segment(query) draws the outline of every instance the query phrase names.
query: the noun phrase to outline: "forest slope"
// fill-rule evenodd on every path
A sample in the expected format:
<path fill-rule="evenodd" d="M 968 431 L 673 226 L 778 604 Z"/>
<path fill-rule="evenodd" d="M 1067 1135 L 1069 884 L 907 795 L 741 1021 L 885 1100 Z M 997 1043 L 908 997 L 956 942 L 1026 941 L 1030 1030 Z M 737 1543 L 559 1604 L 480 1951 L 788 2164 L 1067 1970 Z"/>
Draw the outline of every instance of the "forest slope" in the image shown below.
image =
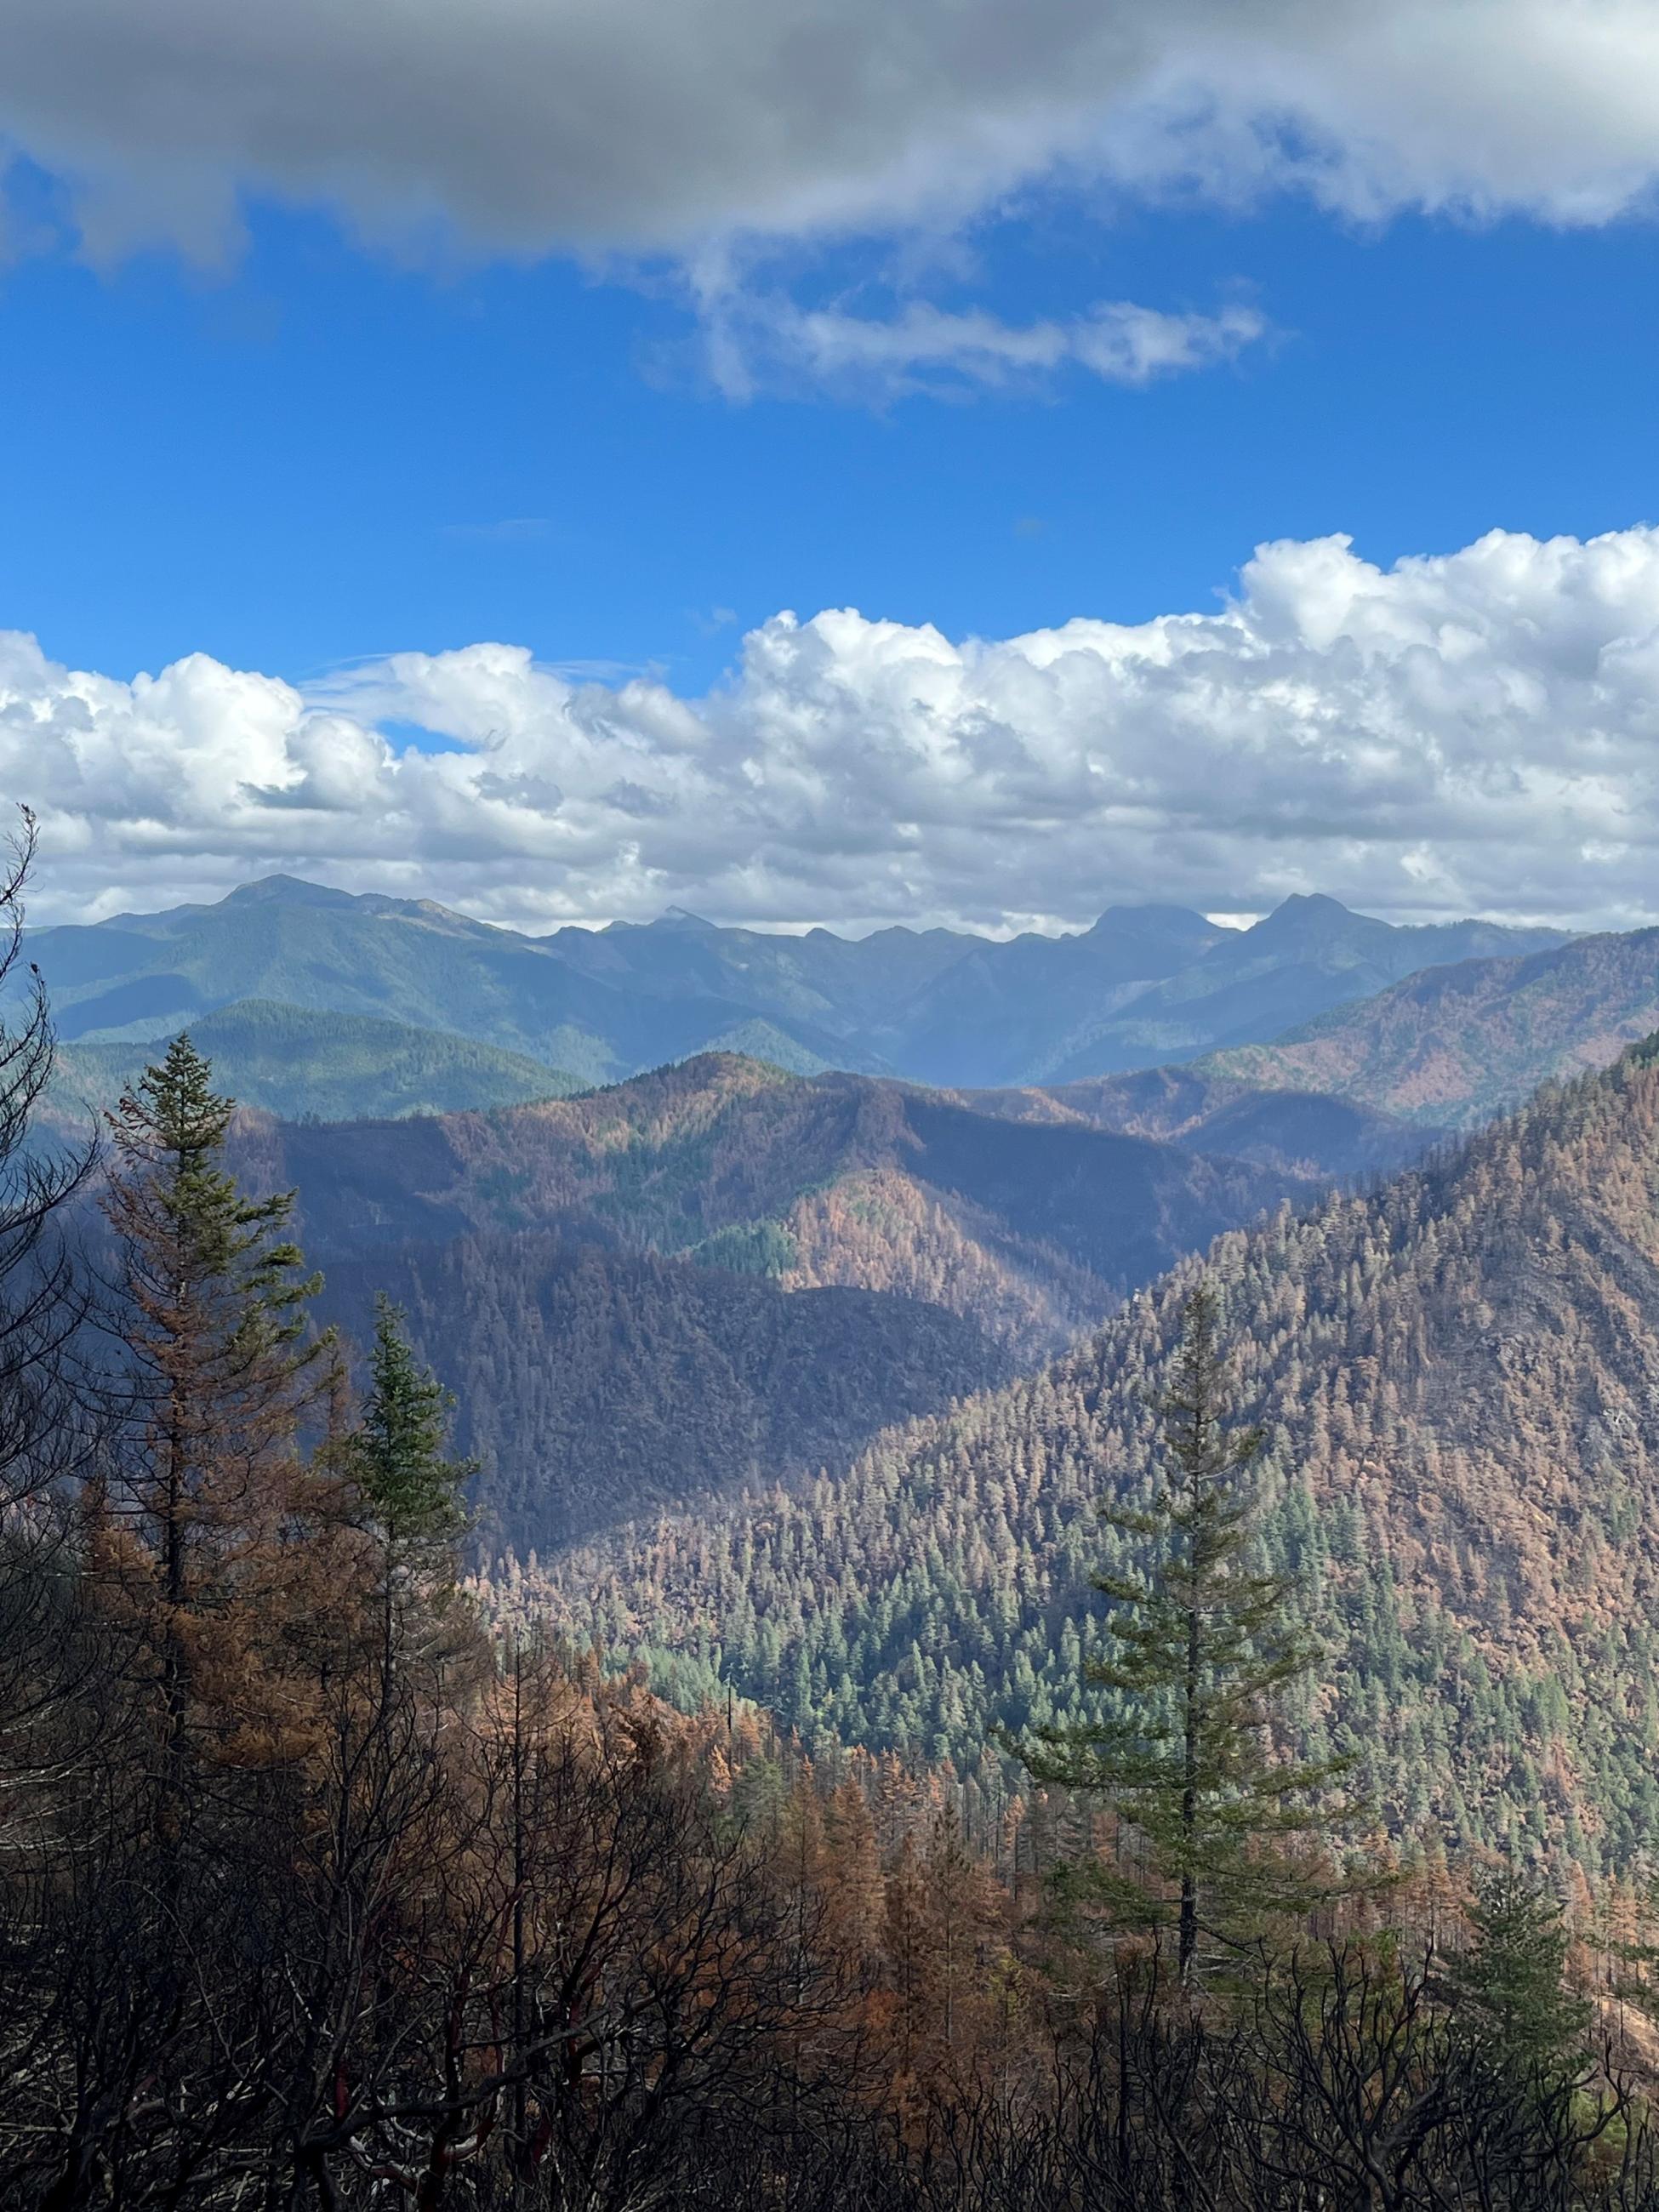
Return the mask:
<path fill-rule="evenodd" d="M 214 1064 L 216 1081 L 242 1103 L 289 1120 L 384 1118 L 489 1109 L 566 1094 L 577 1087 L 573 1079 L 535 1060 L 455 1034 L 371 1018 L 250 999 L 209 1012 L 191 1022 L 191 1038 Z M 58 1115 L 83 1105 L 106 1107 L 166 1050 L 167 1036 L 155 1035 L 131 1041 L 88 1040 L 60 1047 L 54 1085 Z"/>
<path fill-rule="evenodd" d="M 1236 1347 L 1240 1412 L 1268 1425 L 1265 1551 L 1310 1580 L 1310 1624 L 1329 1650 L 1301 1723 L 1314 1750 L 1352 1753 L 1358 1785 L 1401 1830 L 1437 1820 L 1449 1841 L 1557 1842 L 1589 1863 L 1627 1863 L 1659 1825 L 1659 1057 L 1651 1045 L 1480 1133 L 1456 1157 L 1217 1243 L 1210 1257 Z M 563 1564 L 539 1592 L 560 1617 L 617 1649 L 671 1652 L 775 1704 L 800 1729 L 975 1762 L 992 1724 L 1078 1715 L 1078 1633 L 1088 1570 L 1119 1544 L 1091 1509 L 1099 1495 L 1137 1495 L 1155 1461 L 1156 1407 L 1196 1260 L 1135 1299 L 1091 1341 L 1036 1376 L 876 1442 L 845 1478 L 696 1527 L 671 1518 Z"/>
<path fill-rule="evenodd" d="M 969 1320 L 917 1299 L 839 1286 L 787 1294 L 775 1283 L 619 1248 L 614 1242 L 535 1231 L 461 1236 L 441 1246 L 411 1244 L 330 1265 L 319 1310 L 362 1344 L 372 1336 L 374 1292 L 384 1289 L 404 1310 L 410 1338 L 456 1395 L 456 1443 L 483 1464 L 476 1498 L 481 1544 L 548 1550 L 641 1513 L 726 1497 L 748 1485 L 844 1468 L 883 1426 L 934 1410 L 1013 1370 L 1008 1354 Z"/>
<path fill-rule="evenodd" d="M 1072 1124 L 1176 1143 L 1192 1150 L 1244 1160 L 1310 1180 L 1337 1180 L 1392 1171 L 1413 1163 L 1435 1144 L 1438 1130 L 1375 1109 L 1354 1098 L 1293 1088 L 1267 1088 L 1199 1062 L 1139 1071 L 1058 1085 L 992 1089 L 954 1094 L 960 1103 L 979 1112 L 1023 1121 Z"/>
<path fill-rule="evenodd" d="M 1191 1073 L 1201 1081 L 1331 1094 L 1422 1124 L 1468 1128 L 1525 1097 L 1541 1082 L 1607 1066 L 1628 1045 L 1659 1028 L 1659 929 L 1587 938 L 1522 958 L 1476 960 L 1430 969 L 1366 1000 L 1336 1010 L 1272 1044 L 1242 1046 L 1207 1056 Z"/>

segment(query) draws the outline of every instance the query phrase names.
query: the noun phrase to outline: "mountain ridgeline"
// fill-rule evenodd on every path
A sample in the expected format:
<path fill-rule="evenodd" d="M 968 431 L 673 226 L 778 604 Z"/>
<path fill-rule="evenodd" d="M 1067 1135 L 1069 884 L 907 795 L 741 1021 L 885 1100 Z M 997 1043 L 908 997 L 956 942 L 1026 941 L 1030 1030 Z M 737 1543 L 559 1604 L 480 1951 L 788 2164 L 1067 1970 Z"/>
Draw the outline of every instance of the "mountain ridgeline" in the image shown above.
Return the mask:
<path fill-rule="evenodd" d="M 958 1102 L 986 1115 L 1042 1125 L 1071 1125 L 1176 1144 L 1183 1148 L 1253 1163 L 1311 1182 L 1386 1173 L 1411 1164 L 1432 1147 L 1439 1133 L 1435 1127 L 1382 1113 L 1350 1097 L 1291 1087 L 1261 1087 L 1227 1071 L 1215 1060 L 1172 1066 L 1058 1085 L 1000 1088 L 951 1094 Z"/>
<path fill-rule="evenodd" d="M 818 928 L 797 936 L 714 927 L 690 915 L 532 937 L 467 919 L 428 902 L 346 893 L 278 877 L 246 886 L 216 903 L 33 933 L 29 947 L 50 988 L 62 1037 L 71 1046 L 145 1043 L 252 1000 L 300 1028 L 307 1014 L 362 1018 L 445 1033 L 514 1057 L 495 1103 L 522 1096 L 524 1060 L 558 1072 L 561 1088 L 607 1083 L 701 1051 L 734 1050 L 808 1073 L 832 1066 L 951 1087 L 1062 1082 L 1186 1059 L 1233 1043 L 1260 1042 L 1435 963 L 1524 953 L 1559 945 L 1562 933 L 1468 922 L 1403 928 L 1355 915 L 1328 897 L 1293 897 L 1249 930 L 1226 930 L 1177 907 L 1110 908 L 1089 931 L 999 942 L 946 930 L 885 929 L 854 941 Z M 398 1112 L 422 1101 L 420 1085 L 392 1087 L 373 1110 Z M 278 1111 L 278 1092 L 256 1068 L 246 1099 Z"/>
<path fill-rule="evenodd" d="M 1298 1719 L 1313 1756 L 1352 1755 L 1357 1787 L 1397 1831 L 1568 1853 L 1593 1869 L 1632 1864 L 1659 1820 L 1659 1048 L 1650 1043 L 1606 1072 L 1551 1091 L 1432 1165 L 1218 1241 L 1204 1266 L 1222 1291 L 1242 1415 L 1267 1425 L 1263 1554 L 1306 1580 L 1308 1627 L 1328 1652 Z M 830 1737 L 973 1764 L 991 1728 L 1082 1718 L 1078 1631 L 1091 1567 L 1128 1556 L 1092 1501 L 1143 1497 L 1157 1455 L 1157 1405 L 1200 1261 L 1188 1260 L 1057 1364 L 875 1442 L 841 1481 L 735 1507 L 713 1523 L 671 1518 L 559 1564 L 532 1596 L 612 1651 L 647 1654 L 683 1686 L 722 1680 L 775 1705 L 810 1741 Z"/>
<path fill-rule="evenodd" d="M 482 1110 L 566 1094 L 577 1087 L 573 1079 L 527 1057 L 447 1032 L 360 1015 L 305 1009 L 268 1000 L 246 999 L 191 1019 L 191 1035 L 231 1096 L 287 1120 L 332 1121 Z M 59 1048 L 55 1094 L 59 1115 L 110 1102 L 162 1050 L 162 1039 L 101 1040 L 90 1036 Z"/>
<path fill-rule="evenodd" d="M 774 938 L 696 921 L 526 939 L 420 905 L 275 881 L 220 903 L 34 939 L 64 1006 L 69 1079 L 92 1098 L 143 1063 L 147 1024 L 188 1018 L 228 1087 L 251 1097 L 231 1148 L 247 1188 L 297 1189 L 303 1242 L 330 1276 L 324 1310 L 363 1341 L 382 1287 L 406 1310 L 416 1348 L 455 1389 L 484 1549 L 543 1561 L 546 1597 L 565 1624 L 707 1690 L 726 1681 L 775 1706 L 804 1735 L 973 1762 L 990 1729 L 1080 1718 L 1079 1612 L 1100 1489 L 1143 1484 L 1174 1320 L 1202 1250 L 1224 1290 L 1249 1405 L 1273 1431 L 1266 1543 L 1312 1587 L 1308 1625 L 1334 1656 L 1301 1720 L 1315 1757 L 1353 1753 L 1392 1823 L 1495 1843 L 1524 1831 L 1595 1864 L 1626 1863 L 1656 1814 L 1651 1479 L 1659 1362 L 1651 1051 L 1539 1098 L 1455 1154 L 1409 1164 L 1543 1079 L 1604 1063 L 1659 1021 L 1659 931 L 1571 940 L 1467 926 L 1402 932 L 1306 898 L 1238 933 L 1171 908 L 1114 909 L 1080 937 L 991 945 L 939 932 Z M 946 1089 L 818 1065 L 830 1055 L 979 1074 L 985 1087 Z M 625 1065 L 634 1052 L 668 1053 L 672 1065 L 570 1095 L 573 1074 Z M 793 1060 L 688 1048 L 712 1032 Z"/>
<path fill-rule="evenodd" d="M 237 1141 L 250 1178 L 300 1189 L 309 1249 L 325 1259 L 390 1243 L 444 1241 L 458 1233 L 596 1224 L 601 1237 L 805 1288 L 832 1281 L 928 1297 L 1022 1345 L 1066 1335 L 1213 1234 L 1273 1205 L 1297 1184 L 1276 1170 L 1070 1121 L 1009 1122 L 927 1091 L 846 1074 L 800 1079 L 739 1056 L 703 1055 L 610 1089 L 486 1115 L 308 1128 L 250 1118 Z"/>

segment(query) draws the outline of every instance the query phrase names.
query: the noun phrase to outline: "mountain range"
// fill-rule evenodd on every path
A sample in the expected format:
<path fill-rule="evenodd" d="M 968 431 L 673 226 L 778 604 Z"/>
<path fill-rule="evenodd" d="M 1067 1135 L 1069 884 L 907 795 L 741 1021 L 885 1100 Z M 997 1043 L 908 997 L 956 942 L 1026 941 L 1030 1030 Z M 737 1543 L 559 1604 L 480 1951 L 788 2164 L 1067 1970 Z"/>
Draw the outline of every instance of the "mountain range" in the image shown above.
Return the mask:
<path fill-rule="evenodd" d="M 644 1512 L 849 1464 L 879 1430 L 994 1385 L 1109 1319 L 1123 1298 L 1224 1231 L 1316 1200 L 1334 1182 L 1389 1174 L 1541 1077 L 1598 1059 L 1659 1014 L 1659 931 L 1510 951 L 1511 936 L 1479 923 L 1401 932 L 1321 899 L 1293 899 L 1251 931 L 1225 931 L 1178 908 L 1114 909 L 1079 937 L 988 941 L 896 929 L 860 941 L 717 930 L 683 915 L 648 927 L 521 938 L 418 902 L 356 896 L 275 878 L 212 905 L 38 934 L 32 941 L 66 1034 L 58 1093 L 77 1112 L 132 1080 L 172 1023 L 188 1021 L 222 1087 L 244 1101 L 236 1159 L 251 1187 L 298 1188 L 306 1246 L 328 1271 L 327 1310 L 361 1339 L 376 1272 L 394 1282 L 422 1350 L 460 1394 L 464 1446 L 485 1460 L 483 1531 L 490 1540 L 544 1552 Z M 1226 1046 L 1175 1064 L 974 1089 L 820 1067 L 819 1050 L 988 1071 L 1190 1047 L 1371 986 L 1402 967 L 1408 979 L 1332 1006 L 1279 1042 Z M 665 1052 L 671 1064 L 596 1088 L 543 1056 L 561 1052 L 586 1067 Z M 709 1031 L 750 1050 L 679 1051 Z"/>
<path fill-rule="evenodd" d="M 736 1055 L 701 1055 L 615 1087 L 494 1113 L 310 1127 L 249 1116 L 238 1133 L 237 1158 L 249 1179 L 299 1188 L 306 1246 L 320 1259 L 407 1242 L 438 1243 L 464 1234 L 593 1226 L 599 1237 L 738 1272 L 773 1275 L 795 1288 L 834 1279 L 921 1294 L 1011 1336 L 1064 1334 L 1223 1228 L 1304 1191 L 1299 1179 L 1267 1167 L 1066 1121 L 1017 1121 L 981 1114 L 942 1093 L 846 1073 L 805 1079 Z"/>
<path fill-rule="evenodd" d="M 1480 921 L 1406 929 L 1353 914 L 1328 897 L 1292 897 L 1249 930 L 1225 930 L 1179 907 L 1113 908 L 1079 935 L 994 941 L 951 931 L 890 928 L 853 940 L 819 928 L 796 936 L 718 927 L 678 912 L 649 925 L 563 929 L 538 939 L 472 921 L 427 902 L 356 895 L 277 877 L 245 886 L 216 903 L 33 932 L 29 946 L 50 987 L 63 1038 L 72 1047 L 147 1042 L 236 1007 L 243 1026 L 285 1021 L 297 1042 L 307 1016 L 366 1018 L 450 1035 L 516 1057 L 501 1073 L 503 1099 L 522 1095 L 523 1060 L 557 1072 L 556 1089 L 610 1082 L 701 1051 L 737 1051 L 805 1073 L 831 1066 L 952 1088 L 1057 1083 L 1190 1059 L 1213 1048 L 1262 1041 L 1435 963 L 1524 954 L 1562 944 L 1560 932 L 1504 930 Z M 335 1028 L 318 1048 L 373 1060 L 372 1039 L 354 1046 Z M 408 1090 L 392 1085 L 374 1111 L 407 1110 Z M 276 1091 L 249 1088 L 250 1101 L 275 1106 Z"/>
<path fill-rule="evenodd" d="M 1659 929 L 1587 937 L 1522 957 L 1476 960 L 1427 970 L 1365 1001 L 1334 1010 L 1271 1045 L 1238 1047 L 1204 1057 L 1191 1071 L 1200 1081 L 1257 1091 L 1284 1090 L 1342 1097 L 1406 1122 L 1442 1127 L 1470 1127 L 1523 1097 L 1540 1083 L 1607 1066 L 1625 1047 L 1659 1029 Z"/>

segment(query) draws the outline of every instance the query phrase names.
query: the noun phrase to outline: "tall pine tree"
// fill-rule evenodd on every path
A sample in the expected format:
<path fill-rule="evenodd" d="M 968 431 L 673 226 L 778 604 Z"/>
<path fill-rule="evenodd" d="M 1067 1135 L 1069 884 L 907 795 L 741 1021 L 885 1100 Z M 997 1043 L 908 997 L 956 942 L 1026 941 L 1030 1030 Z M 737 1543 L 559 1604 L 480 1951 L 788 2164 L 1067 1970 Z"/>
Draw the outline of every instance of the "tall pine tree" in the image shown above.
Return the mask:
<path fill-rule="evenodd" d="M 125 1313 L 123 1332 L 133 1373 L 132 1413 L 107 1511 L 122 1580 L 141 1617 L 160 1699 L 164 1771 L 177 1771 L 187 1735 L 198 1722 L 220 1736 L 233 1736 L 257 1704 L 258 1648 L 275 1626 L 252 1589 L 270 1578 L 298 1506 L 302 1473 L 295 1435 L 303 1413 L 326 1382 L 331 1340 L 311 1329 L 306 1307 L 320 1285 L 288 1233 L 294 1194 L 245 1198 L 222 1159 L 234 1102 L 212 1091 L 210 1066 L 182 1034 L 108 1115 L 115 1158 L 104 1207 L 118 1241 Z"/>
<path fill-rule="evenodd" d="M 1193 1983 L 1203 1937 L 1235 1938 L 1276 1914 L 1305 1906 L 1316 1895 L 1290 1843 L 1317 1825 L 1305 1797 L 1333 1778 L 1337 1765 L 1287 1760 L 1272 1741 L 1273 1724 L 1281 1695 L 1308 1670 L 1316 1655 L 1295 1626 L 1293 1579 L 1251 1568 L 1252 1472 L 1264 1444 L 1262 1431 L 1231 1424 L 1217 1293 L 1206 1283 L 1188 1300 L 1171 1384 L 1161 1404 L 1169 1469 L 1146 1510 L 1103 1506 L 1102 1518 L 1149 1548 L 1140 1572 L 1097 1574 L 1092 1585 L 1115 1602 L 1104 1626 L 1115 1650 L 1085 1663 L 1087 1680 L 1114 1693 L 1114 1718 L 1037 1731 L 1034 1742 L 1017 1747 L 1033 1778 L 1106 1801 L 1140 1865 L 1129 1873 L 1093 1861 L 1070 1878 L 1121 1929 L 1174 1926 L 1180 1982 Z"/>
<path fill-rule="evenodd" d="M 436 1378 L 421 1365 L 408 1340 L 402 1311 L 382 1293 L 377 1295 L 375 1334 L 368 1358 L 368 1383 L 358 1425 L 347 1442 L 346 1464 L 380 1552 L 380 1594 L 385 1652 L 390 1659 L 397 1614 L 407 1596 L 449 1568 L 455 1540 L 468 1525 L 461 1494 L 477 1462 L 447 1456 L 447 1438 L 453 1400 Z"/>

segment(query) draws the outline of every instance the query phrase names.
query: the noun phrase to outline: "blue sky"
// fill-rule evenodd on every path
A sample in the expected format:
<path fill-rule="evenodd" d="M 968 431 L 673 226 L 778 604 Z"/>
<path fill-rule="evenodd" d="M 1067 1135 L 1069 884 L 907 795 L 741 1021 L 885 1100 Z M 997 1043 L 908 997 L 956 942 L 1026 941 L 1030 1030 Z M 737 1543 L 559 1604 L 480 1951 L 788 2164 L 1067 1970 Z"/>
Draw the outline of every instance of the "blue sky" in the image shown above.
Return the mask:
<path fill-rule="evenodd" d="M 0 616 L 60 658 L 126 676 L 194 650 L 298 679 L 352 657 L 503 637 L 557 661 L 659 666 L 698 689 L 731 657 L 739 629 L 787 605 L 805 614 L 828 605 L 996 637 L 1085 612 L 1127 621 L 1212 605 L 1258 541 L 1346 531 L 1370 559 L 1457 548 L 1491 527 L 1585 536 L 1659 515 L 1659 232 L 1635 217 L 1590 232 L 1413 216 L 1369 226 L 1285 202 L 1249 220 L 1222 211 L 1124 210 L 1108 226 L 1062 203 L 975 229 L 971 271 L 930 288 L 941 301 L 988 307 L 1014 325 L 1121 295 L 1175 312 L 1248 298 L 1273 330 L 1235 361 L 1127 390 L 1069 370 L 1039 391 L 891 398 L 805 390 L 732 400 L 703 372 L 694 317 L 665 283 L 608 281 L 569 264 L 404 267 L 350 244 L 325 216 L 254 210 L 247 250 L 229 270 L 205 273 L 161 251 L 96 272 L 62 250 L 20 261 L 0 288 L 0 404 L 13 430 L 0 550 Z M 811 289 L 827 296 L 853 271 L 814 269 Z"/>
<path fill-rule="evenodd" d="M 644 915 L 678 902 L 729 921 L 1066 927 L 1143 896 L 1245 912 L 1316 889 L 1404 920 L 1465 912 L 1618 927 L 1659 917 L 1659 9 L 1642 0 L 296 0 L 273 12 L 205 0 L 0 0 L 0 408 L 9 433 L 0 540 L 0 783 L 41 811 L 49 917 L 211 896 L 270 868 L 428 896 L 526 927 Z"/>

